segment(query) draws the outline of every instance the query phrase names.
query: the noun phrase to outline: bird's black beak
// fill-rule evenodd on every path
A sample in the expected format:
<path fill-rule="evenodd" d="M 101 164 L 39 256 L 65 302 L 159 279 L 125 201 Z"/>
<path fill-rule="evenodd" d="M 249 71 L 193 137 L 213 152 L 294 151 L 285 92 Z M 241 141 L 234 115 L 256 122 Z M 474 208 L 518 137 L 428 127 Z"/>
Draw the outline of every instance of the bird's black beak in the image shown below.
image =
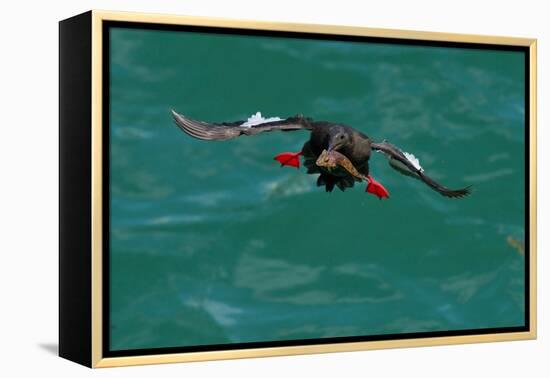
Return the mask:
<path fill-rule="evenodd" d="M 328 152 L 332 151 L 334 148 L 334 144 L 330 141 L 329 140 L 327 151 Z"/>

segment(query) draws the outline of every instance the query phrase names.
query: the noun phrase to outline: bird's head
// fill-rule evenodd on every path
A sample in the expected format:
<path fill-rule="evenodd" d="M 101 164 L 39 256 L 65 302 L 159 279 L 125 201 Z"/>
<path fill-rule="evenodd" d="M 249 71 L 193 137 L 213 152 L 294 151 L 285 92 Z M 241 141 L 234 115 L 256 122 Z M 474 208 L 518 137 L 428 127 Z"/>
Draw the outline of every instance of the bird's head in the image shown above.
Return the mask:
<path fill-rule="evenodd" d="M 343 126 L 338 125 L 332 126 L 329 130 L 329 137 L 327 151 L 338 150 L 347 145 L 351 142 L 349 133 L 347 131 Z"/>

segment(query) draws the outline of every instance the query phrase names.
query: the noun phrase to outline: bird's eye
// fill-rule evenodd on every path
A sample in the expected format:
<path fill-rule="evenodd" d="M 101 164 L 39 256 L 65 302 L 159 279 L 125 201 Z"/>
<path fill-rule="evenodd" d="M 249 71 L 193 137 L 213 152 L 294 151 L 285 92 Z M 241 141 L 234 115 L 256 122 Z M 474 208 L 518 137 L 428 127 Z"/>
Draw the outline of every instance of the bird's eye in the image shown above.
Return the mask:
<path fill-rule="evenodd" d="M 344 135 L 340 135 L 340 139 L 344 139 Z"/>

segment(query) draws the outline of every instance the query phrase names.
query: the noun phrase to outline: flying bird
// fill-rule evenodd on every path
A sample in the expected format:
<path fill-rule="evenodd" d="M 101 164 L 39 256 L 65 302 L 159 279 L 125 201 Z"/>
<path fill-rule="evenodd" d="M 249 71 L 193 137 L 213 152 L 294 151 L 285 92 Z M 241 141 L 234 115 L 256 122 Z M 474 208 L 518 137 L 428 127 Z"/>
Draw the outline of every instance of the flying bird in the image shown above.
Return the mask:
<path fill-rule="evenodd" d="M 300 151 L 280 153 L 274 157 L 282 166 L 300 167 L 300 157 L 302 157 L 308 174 L 318 174 L 317 186 L 324 186 L 327 192 L 331 192 L 335 186 L 342 190 L 353 187 L 355 182 L 364 178 L 367 183 L 366 191 L 381 199 L 389 197 L 389 193 L 385 187 L 371 176 L 369 170 L 369 161 L 372 150 L 387 155 L 390 165 L 401 173 L 420 180 L 445 197 L 458 198 L 468 195 L 471 191 L 470 187 L 454 190 L 441 185 L 426 175 L 417 158 L 412 154 L 403 151 L 385 140 L 378 143 L 374 142 L 366 135 L 344 124 L 325 121 L 315 121 L 300 114 L 283 119 L 278 117 L 263 118 L 259 112 L 244 120 L 230 122 L 212 123 L 194 120 L 172 110 L 172 114 L 176 124 L 183 132 L 197 139 L 210 141 L 215 140 L 220 141 L 232 139 L 241 136 L 251 136 L 265 132 L 306 130 L 310 132 L 310 138 L 305 143 Z M 326 164 L 330 159 L 332 164 Z M 351 173 L 356 171 L 359 175 Z"/>

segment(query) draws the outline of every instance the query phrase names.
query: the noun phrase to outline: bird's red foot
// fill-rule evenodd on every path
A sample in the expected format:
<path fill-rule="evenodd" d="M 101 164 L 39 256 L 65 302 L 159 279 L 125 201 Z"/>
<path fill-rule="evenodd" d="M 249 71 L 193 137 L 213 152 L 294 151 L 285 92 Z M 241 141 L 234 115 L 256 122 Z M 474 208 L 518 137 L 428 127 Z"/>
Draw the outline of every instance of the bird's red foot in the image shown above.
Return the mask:
<path fill-rule="evenodd" d="M 289 152 L 287 152 L 281 153 L 275 156 L 274 160 L 276 160 L 281 163 L 281 167 L 285 166 L 286 165 L 298 168 L 300 167 L 300 161 L 299 156 L 303 155 L 302 154 L 302 151 L 300 151 L 295 153 Z"/>
<path fill-rule="evenodd" d="M 366 192 L 370 193 L 377 196 L 379 199 L 388 198 L 389 198 L 389 193 L 385 187 L 381 184 L 372 178 L 373 177 L 369 175 L 367 176 L 368 182 L 366 189 Z"/>

